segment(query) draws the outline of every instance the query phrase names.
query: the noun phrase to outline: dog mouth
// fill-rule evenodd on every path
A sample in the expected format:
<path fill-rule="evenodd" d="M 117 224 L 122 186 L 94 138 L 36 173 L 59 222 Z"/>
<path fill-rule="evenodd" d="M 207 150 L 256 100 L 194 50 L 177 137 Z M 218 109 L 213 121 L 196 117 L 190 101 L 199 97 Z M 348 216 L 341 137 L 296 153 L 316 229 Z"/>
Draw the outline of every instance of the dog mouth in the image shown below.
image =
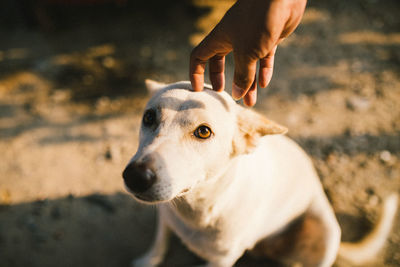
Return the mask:
<path fill-rule="evenodd" d="M 157 198 L 156 196 L 143 194 L 132 193 L 135 198 L 141 202 L 148 204 L 154 204 L 167 202 L 172 200 L 173 198 L 169 199 L 167 199 Z M 174 198 L 178 198 L 183 196 L 188 193 L 191 189 L 192 188 L 185 188 L 177 195 Z"/>
<path fill-rule="evenodd" d="M 155 200 L 150 197 L 143 195 L 137 194 L 133 194 L 136 198 L 142 201 L 147 202 L 154 202 Z"/>
<path fill-rule="evenodd" d="M 158 202 L 159 202 L 159 200 L 154 198 L 154 196 L 152 196 L 144 194 L 137 193 L 133 192 L 130 188 L 125 185 L 125 188 L 133 197 L 141 202 L 147 203 Z"/>
<path fill-rule="evenodd" d="M 192 189 L 189 187 L 190 188 L 186 188 L 181 191 L 176 197 L 181 197 L 187 193 Z"/>
<path fill-rule="evenodd" d="M 140 202 L 144 203 L 145 204 L 156 204 L 169 201 L 158 197 L 145 195 L 141 194 L 137 194 L 133 193 L 134 198 Z"/>
<path fill-rule="evenodd" d="M 181 197 L 188 193 L 192 188 L 190 187 L 185 188 L 178 193 L 178 194 L 174 196 L 176 197 L 164 198 L 160 195 L 156 194 L 153 194 L 149 192 L 140 193 L 134 192 L 128 187 L 125 184 L 125 189 L 136 199 L 140 202 L 146 203 L 149 204 L 155 204 L 165 202 L 167 202 L 177 197 Z"/>
<path fill-rule="evenodd" d="M 183 190 L 182 189 L 181 194 L 184 194 L 190 191 L 190 188 L 187 188 Z"/>

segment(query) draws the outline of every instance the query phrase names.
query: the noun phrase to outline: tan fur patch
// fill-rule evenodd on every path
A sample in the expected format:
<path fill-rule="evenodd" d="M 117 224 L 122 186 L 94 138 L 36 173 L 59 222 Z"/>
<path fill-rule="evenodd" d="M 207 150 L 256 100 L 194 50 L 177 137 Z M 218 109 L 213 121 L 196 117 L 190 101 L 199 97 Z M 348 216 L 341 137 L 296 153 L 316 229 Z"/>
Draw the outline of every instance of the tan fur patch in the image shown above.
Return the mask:
<path fill-rule="evenodd" d="M 237 117 L 238 132 L 236 134 L 233 141 L 233 148 L 232 155 L 244 154 L 249 153 L 255 148 L 259 140 L 262 136 L 274 134 L 284 134 L 287 132 L 287 128 L 276 123 L 268 119 L 256 112 L 251 110 L 240 107 Z"/>
<path fill-rule="evenodd" d="M 302 216 L 290 224 L 280 233 L 259 242 L 250 253 L 257 257 L 266 257 L 282 261 L 291 264 L 300 262 L 305 266 L 317 266 L 324 257 L 325 249 L 325 230 L 319 218 L 309 213 Z"/>

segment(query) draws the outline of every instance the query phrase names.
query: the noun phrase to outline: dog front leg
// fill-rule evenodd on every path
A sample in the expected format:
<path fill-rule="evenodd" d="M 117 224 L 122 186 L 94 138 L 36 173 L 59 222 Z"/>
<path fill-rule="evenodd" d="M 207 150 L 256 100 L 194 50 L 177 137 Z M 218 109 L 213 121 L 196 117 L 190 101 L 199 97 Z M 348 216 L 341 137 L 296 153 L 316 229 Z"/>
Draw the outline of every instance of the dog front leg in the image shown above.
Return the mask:
<path fill-rule="evenodd" d="M 310 208 L 310 212 L 319 217 L 325 229 L 325 252 L 324 256 L 322 260 L 318 266 L 323 267 L 327 267 L 332 266 L 336 258 L 338 251 L 340 243 L 341 233 L 340 227 L 337 221 L 333 210 L 326 196 L 321 193 L 314 199 L 312 203 Z"/>
<path fill-rule="evenodd" d="M 163 222 L 162 216 L 158 215 L 158 223 L 155 241 L 154 242 L 150 250 L 146 254 L 139 258 L 135 260 L 133 260 L 131 266 L 134 267 L 151 267 L 158 266 L 163 260 L 168 247 L 168 245 L 170 234 L 170 230 L 164 221 Z"/>

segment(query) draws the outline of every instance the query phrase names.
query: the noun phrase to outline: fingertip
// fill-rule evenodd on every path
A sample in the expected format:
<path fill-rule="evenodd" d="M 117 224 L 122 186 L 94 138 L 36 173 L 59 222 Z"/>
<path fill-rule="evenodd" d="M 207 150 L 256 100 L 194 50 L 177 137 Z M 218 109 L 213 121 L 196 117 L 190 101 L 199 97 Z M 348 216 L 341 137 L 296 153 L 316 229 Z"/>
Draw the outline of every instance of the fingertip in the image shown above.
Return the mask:
<path fill-rule="evenodd" d="M 204 89 L 204 85 L 202 85 L 195 83 L 194 85 L 192 82 L 192 85 L 193 91 L 198 92 L 202 91 Z"/>
<path fill-rule="evenodd" d="M 199 60 L 191 60 L 190 64 L 189 73 L 190 80 L 192 85 L 193 91 L 201 91 L 203 90 L 204 82 L 205 62 L 203 62 Z"/>
<path fill-rule="evenodd" d="M 264 78 L 263 79 L 260 73 L 259 77 L 260 75 L 259 80 L 259 84 L 260 88 L 266 88 L 268 84 L 266 82 Z"/>
<path fill-rule="evenodd" d="M 241 87 L 238 86 L 234 83 L 233 82 L 232 89 L 232 96 L 234 100 L 238 100 L 242 98 L 246 93 L 246 90 L 241 88 Z"/>
<path fill-rule="evenodd" d="M 246 106 L 251 107 L 255 105 L 257 100 L 257 94 L 256 90 L 254 91 L 250 91 L 244 96 L 243 101 L 243 102 Z"/>
<path fill-rule="evenodd" d="M 193 91 L 198 92 L 199 92 L 203 91 L 204 87 L 205 86 L 193 86 Z"/>
<path fill-rule="evenodd" d="M 193 74 L 190 79 L 193 90 L 194 91 L 198 92 L 203 90 L 204 84 L 204 77 L 201 75 L 197 74 Z"/>
<path fill-rule="evenodd" d="M 270 82 L 272 78 L 274 65 L 275 53 L 277 48 L 277 44 L 268 55 L 259 61 L 260 65 L 259 74 L 259 83 L 260 87 L 264 88 L 267 87 Z"/>
<path fill-rule="evenodd" d="M 244 97 L 244 104 L 249 107 L 251 107 L 255 105 L 257 98 L 257 83 L 255 78 L 250 88 Z"/>
<path fill-rule="evenodd" d="M 259 86 L 262 88 L 266 88 L 270 82 L 272 78 L 273 73 L 273 69 L 271 68 L 261 68 L 259 71 Z"/>

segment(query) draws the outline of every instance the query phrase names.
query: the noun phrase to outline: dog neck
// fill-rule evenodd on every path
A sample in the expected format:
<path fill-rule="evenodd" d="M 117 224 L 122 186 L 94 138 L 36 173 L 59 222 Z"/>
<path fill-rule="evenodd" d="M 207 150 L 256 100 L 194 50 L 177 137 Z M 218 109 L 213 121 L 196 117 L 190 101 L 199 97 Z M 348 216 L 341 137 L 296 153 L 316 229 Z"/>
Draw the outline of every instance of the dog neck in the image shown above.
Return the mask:
<path fill-rule="evenodd" d="M 238 188 L 237 183 L 240 182 L 234 174 L 235 170 L 238 166 L 238 159 L 234 159 L 221 172 L 221 174 L 211 178 L 204 182 L 199 184 L 194 188 L 184 195 L 173 200 L 170 206 L 179 217 L 188 223 L 197 227 L 209 227 L 216 224 L 220 216 L 222 210 L 224 210 L 227 205 L 231 205 L 232 198 L 226 196 L 226 194 L 232 194 L 232 191 Z"/>

